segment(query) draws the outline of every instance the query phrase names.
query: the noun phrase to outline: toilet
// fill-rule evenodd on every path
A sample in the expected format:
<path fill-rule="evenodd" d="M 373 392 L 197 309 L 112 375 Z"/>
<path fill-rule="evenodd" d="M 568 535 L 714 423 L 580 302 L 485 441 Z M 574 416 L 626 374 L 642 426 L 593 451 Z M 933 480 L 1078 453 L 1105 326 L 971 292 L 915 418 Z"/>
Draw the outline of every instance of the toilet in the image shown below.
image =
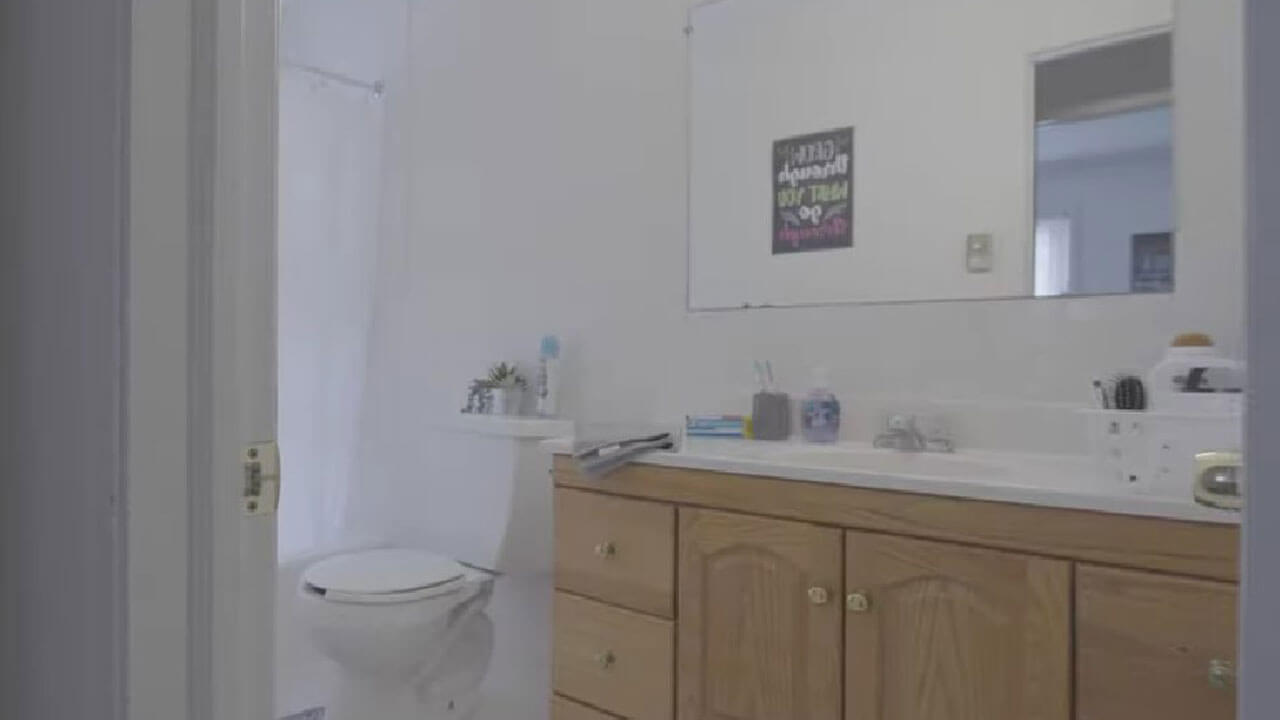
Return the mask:
<path fill-rule="evenodd" d="M 353 534 L 374 544 L 324 557 L 305 568 L 298 583 L 296 610 L 315 647 L 338 666 L 338 682 L 331 690 L 325 720 L 449 720 L 474 717 L 480 689 L 493 652 L 495 629 L 485 612 L 499 575 L 549 579 L 551 567 L 551 485 L 546 476 L 546 461 L 537 444 L 546 438 L 572 435 L 573 425 L 564 421 L 497 417 L 466 417 L 439 423 L 425 431 L 420 446 L 422 472 L 412 478 L 367 482 L 369 501 L 355 511 L 350 523 Z"/>

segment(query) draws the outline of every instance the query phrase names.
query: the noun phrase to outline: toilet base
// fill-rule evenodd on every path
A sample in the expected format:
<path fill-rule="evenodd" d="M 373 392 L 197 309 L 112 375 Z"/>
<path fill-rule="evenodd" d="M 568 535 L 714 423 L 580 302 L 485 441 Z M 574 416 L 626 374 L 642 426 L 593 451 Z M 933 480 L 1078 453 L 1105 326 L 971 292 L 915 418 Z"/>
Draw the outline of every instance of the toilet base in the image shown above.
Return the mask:
<path fill-rule="evenodd" d="M 347 679 L 334 688 L 332 698 L 324 716 L 324 720 L 475 720 L 475 713 L 479 703 L 479 693 L 474 690 L 457 697 L 423 697 L 420 689 L 411 687 L 391 688 L 373 684 L 364 684 Z"/>
<path fill-rule="evenodd" d="M 334 689 L 324 720 L 426 720 L 426 705 L 421 702 L 415 689 L 411 687 L 389 687 L 372 683 L 362 683 L 349 678 L 341 680 Z"/>
<path fill-rule="evenodd" d="M 487 673 L 494 646 L 494 630 L 492 620 L 481 611 L 465 620 L 449 644 L 449 650 L 438 665 L 429 669 L 426 677 L 414 684 L 396 684 L 376 681 L 360 675 L 342 673 L 333 689 L 325 720 L 473 720 L 480 701 L 479 687 Z"/>

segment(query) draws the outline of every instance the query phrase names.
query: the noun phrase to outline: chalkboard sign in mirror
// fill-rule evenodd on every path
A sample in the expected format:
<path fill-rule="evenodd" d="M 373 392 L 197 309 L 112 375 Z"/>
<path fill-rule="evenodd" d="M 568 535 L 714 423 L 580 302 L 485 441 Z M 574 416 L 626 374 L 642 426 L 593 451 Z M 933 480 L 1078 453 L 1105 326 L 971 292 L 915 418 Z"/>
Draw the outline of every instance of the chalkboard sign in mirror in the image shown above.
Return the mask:
<path fill-rule="evenodd" d="M 772 246 L 774 254 L 853 247 L 853 205 L 852 198 L 853 128 L 844 128 L 775 141 L 773 147 L 774 197 Z"/>
<path fill-rule="evenodd" d="M 1242 38 L 1229 0 L 1205 4 L 1186 0 L 1174 34 L 1174 0 L 912 0 L 719 0 L 696 5 L 690 14 L 689 305 L 694 309 L 1105 294 L 1154 293 L 1238 283 L 1240 278 L 1208 277 L 1216 268 L 1237 267 L 1243 247 L 1240 211 L 1227 190 L 1210 196 L 1220 178 L 1242 173 L 1240 53 Z"/>

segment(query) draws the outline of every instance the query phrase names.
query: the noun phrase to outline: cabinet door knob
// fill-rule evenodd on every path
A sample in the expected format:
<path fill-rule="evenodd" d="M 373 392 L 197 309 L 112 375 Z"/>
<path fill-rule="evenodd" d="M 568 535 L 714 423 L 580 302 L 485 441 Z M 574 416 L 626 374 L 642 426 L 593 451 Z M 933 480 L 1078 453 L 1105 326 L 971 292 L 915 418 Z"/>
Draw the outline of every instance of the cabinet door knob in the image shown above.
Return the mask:
<path fill-rule="evenodd" d="M 1236 675 L 1234 664 L 1229 661 L 1218 659 L 1213 659 L 1209 662 L 1208 673 L 1208 680 L 1211 687 L 1218 689 L 1225 689 L 1234 686 Z"/>
<path fill-rule="evenodd" d="M 616 657 L 612 651 L 607 650 L 595 655 L 595 661 L 601 669 L 608 670 L 612 668 L 616 662 Z"/>
<path fill-rule="evenodd" d="M 871 602 L 868 594 L 864 591 L 856 591 L 847 595 L 846 602 L 846 607 L 850 612 L 863 613 L 870 611 Z"/>
<path fill-rule="evenodd" d="M 607 541 L 596 545 L 594 549 L 594 553 L 601 558 L 609 558 L 614 557 L 617 553 L 616 545 L 612 542 Z"/>
<path fill-rule="evenodd" d="M 825 605 L 829 600 L 829 592 L 824 588 L 815 586 L 808 589 L 808 597 L 811 603 L 815 605 Z"/>

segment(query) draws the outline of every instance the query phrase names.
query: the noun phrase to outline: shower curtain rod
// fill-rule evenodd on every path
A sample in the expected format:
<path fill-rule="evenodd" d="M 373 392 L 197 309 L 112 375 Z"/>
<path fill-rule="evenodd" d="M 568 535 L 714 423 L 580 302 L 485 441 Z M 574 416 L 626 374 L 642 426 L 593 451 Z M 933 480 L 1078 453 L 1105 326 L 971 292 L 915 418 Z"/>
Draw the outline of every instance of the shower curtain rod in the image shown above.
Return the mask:
<path fill-rule="evenodd" d="M 381 81 L 368 82 L 357 79 L 308 64 L 285 60 L 280 63 L 282 67 L 294 69 L 321 77 L 336 83 L 352 87 L 368 90 L 376 96 L 381 96 L 385 90 L 385 84 Z"/>

